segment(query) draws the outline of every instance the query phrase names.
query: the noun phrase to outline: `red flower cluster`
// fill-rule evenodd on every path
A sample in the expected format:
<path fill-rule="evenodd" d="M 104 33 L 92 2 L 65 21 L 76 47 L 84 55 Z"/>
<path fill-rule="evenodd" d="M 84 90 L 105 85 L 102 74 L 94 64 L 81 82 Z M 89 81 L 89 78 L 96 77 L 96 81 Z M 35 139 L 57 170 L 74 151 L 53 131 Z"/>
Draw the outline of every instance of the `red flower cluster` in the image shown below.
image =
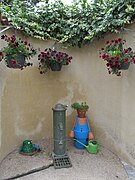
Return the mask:
<path fill-rule="evenodd" d="M 106 42 L 106 46 L 99 51 L 100 55 L 100 59 L 101 58 L 105 61 L 107 61 L 106 65 L 108 70 L 108 73 L 111 74 L 116 74 L 118 76 L 122 75 L 121 74 L 121 64 L 124 63 L 128 63 L 126 64 L 134 63 L 135 65 L 135 54 L 130 47 L 125 49 L 124 48 L 123 46 L 126 41 L 121 39 L 122 38 L 117 38 L 119 39 L 110 40 L 112 41 L 107 40 Z"/>
<path fill-rule="evenodd" d="M 59 63 L 63 65 L 69 65 L 71 62 L 72 57 L 67 54 L 68 53 L 63 52 L 59 52 L 55 50 L 53 50 L 49 48 L 50 49 L 45 49 L 45 51 L 43 51 L 38 55 L 39 65 L 40 72 L 41 74 L 46 72 L 47 69 L 50 69 L 50 64 L 54 64 Z"/>

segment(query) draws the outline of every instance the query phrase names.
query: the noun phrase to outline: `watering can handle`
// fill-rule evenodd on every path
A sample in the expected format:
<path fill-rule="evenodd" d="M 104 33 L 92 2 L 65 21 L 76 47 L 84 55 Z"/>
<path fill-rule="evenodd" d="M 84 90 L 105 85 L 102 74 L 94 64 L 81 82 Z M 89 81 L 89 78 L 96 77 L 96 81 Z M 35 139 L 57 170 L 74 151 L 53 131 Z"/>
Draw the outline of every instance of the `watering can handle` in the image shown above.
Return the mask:
<path fill-rule="evenodd" d="M 87 148 L 87 146 L 81 142 L 79 141 L 75 138 L 73 139 L 82 145 Z"/>

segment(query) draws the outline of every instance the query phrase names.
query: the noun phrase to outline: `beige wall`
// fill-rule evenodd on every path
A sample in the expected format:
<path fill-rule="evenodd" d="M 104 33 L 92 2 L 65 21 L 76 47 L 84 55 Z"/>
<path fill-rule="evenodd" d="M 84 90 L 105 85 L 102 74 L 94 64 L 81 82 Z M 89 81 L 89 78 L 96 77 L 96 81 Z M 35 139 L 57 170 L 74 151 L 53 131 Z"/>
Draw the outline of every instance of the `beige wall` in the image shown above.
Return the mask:
<path fill-rule="evenodd" d="M 114 75 L 109 75 L 105 66 L 105 64 L 99 57 L 98 50 L 103 47 L 106 39 L 115 37 L 114 35 L 110 35 L 99 41 L 95 41 L 88 46 L 81 48 L 72 48 L 65 51 L 74 57 L 71 65 L 62 67 L 61 72 L 54 72 L 50 71 L 45 75 L 39 74 L 37 56 L 33 60 L 34 66 L 26 68 L 24 71 L 6 68 L 3 62 L 0 63 L 0 161 L 10 152 L 20 145 L 24 139 L 31 139 L 34 141 L 47 137 L 52 137 L 52 107 L 58 102 L 69 105 L 67 112 L 67 135 L 72 127 L 74 119 L 76 115 L 69 106 L 75 101 L 85 101 L 89 104 L 90 108 L 87 114 L 90 120 L 92 130 L 100 143 L 108 148 L 115 153 L 122 159 L 130 163 L 135 166 L 135 140 L 134 142 L 135 134 L 135 113 L 134 109 L 135 105 L 135 65 L 131 65 L 128 71 L 123 71 L 121 78 Z M 127 46 L 131 46 L 135 52 L 135 24 L 127 27 L 132 30 L 119 35 L 127 39 Z M 25 38 L 32 41 L 31 42 L 35 47 L 43 49 L 47 47 L 52 47 L 54 42 L 50 41 L 44 41 L 30 38 L 26 36 Z M 0 41 L 0 46 L 3 46 L 3 42 Z"/>

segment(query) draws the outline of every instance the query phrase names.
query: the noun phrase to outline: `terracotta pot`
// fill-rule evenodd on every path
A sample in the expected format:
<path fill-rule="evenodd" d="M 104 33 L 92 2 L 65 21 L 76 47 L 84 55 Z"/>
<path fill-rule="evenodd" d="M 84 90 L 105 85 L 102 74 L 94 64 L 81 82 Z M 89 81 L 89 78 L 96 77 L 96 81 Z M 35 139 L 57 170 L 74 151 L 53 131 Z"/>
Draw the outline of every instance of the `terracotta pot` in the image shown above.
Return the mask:
<path fill-rule="evenodd" d="M 84 110 L 78 109 L 77 112 L 79 118 L 85 118 L 86 116 L 86 111 L 88 110 Z"/>

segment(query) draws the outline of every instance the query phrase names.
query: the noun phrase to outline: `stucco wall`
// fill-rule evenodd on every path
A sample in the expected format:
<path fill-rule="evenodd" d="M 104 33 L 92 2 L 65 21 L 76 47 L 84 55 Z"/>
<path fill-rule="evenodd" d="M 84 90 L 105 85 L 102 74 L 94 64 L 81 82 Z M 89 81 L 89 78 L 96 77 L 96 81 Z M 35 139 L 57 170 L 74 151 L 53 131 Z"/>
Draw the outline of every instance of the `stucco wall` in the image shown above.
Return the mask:
<path fill-rule="evenodd" d="M 86 101 L 90 107 L 87 113 L 93 131 L 100 144 L 104 145 L 123 159 L 135 166 L 135 143 L 134 139 L 135 135 L 135 113 L 134 109 L 135 105 L 135 65 L 130 65 L 129 70 L 123 72 L 121 78 L 114 75 L 109 75 L 104 62 L 99 57 L 98 50 L 103 47 L 106 39 L 113 39 L 119 35 L 108 35 L 103 40 L 95 41 L 88 46 L 81 48 L 77 47 L 65 50 L 68 53 L 74 57 L 71 65 L 62 67 L 61 72 L 54 72 L 50 71 L 45 75 L 39 74 L 37 56 L 32 59 L 34 66 L 26 68 L 24 71 L 6 68 L 3 61 L 0 64 L 0 161 L 10 152 L 20 145 L 24 139 L 31 139 L 35 141 L 42 138 L 48 137 L 52 137 L 52 107 L 58 102 L 69 105 L 67 112 L 67 135 L 71 129 L 76 114 L 69 106 L 75 101 Z M 127 42 L 127 46 L 131 46 L 135 52 L 135 24 L 127 27 L 132 30 L 120 34 L 120 37 L 126 38 Z M 26 39 L 31 41 L 35 48 L 39 48 L 44 49 L 52 46 L 54 42 L 50 41 L 43 41 L 25 36 Z M 3 46 L 3 41 L 0 40 L 0 46 Z"/>

